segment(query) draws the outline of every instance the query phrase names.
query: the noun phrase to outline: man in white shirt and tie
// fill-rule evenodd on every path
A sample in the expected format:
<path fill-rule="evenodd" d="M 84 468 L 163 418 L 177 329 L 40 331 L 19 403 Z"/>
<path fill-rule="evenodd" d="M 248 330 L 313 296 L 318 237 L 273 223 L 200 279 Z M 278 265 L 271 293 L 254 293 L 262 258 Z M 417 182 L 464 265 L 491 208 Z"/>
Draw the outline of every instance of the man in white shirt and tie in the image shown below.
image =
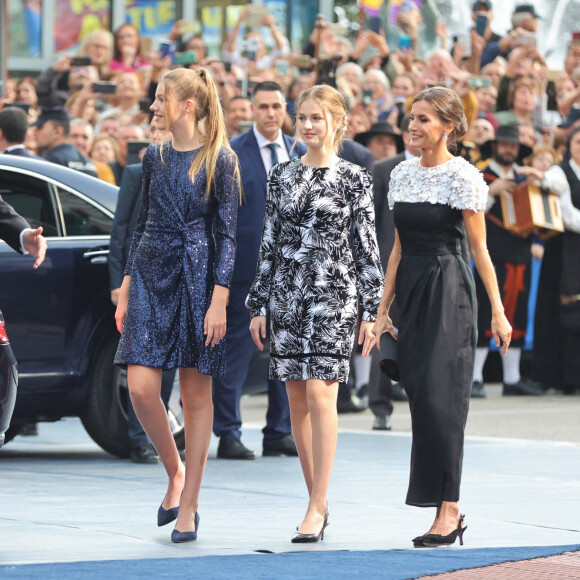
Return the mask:
<path fill-rule="evenodd" d="M 228 325 L 227 336 L 226 372 L 223 377 L 214 379 L 214 433 L 219 437 L 218 458 L 231 459 L 255 459 L 254 452 L 246 448 L 241 441 L 241 424 L 240 401 L 243 386 L 255 348 L 249 330 L 250 315 L 244 303 L 255 275 L 263 225 L 267 187 L 267 174 L 273 165 L 304 154 L 306 149 L 303 144 L 297 142 L 293 149 L 294 140 L 283 134 L 281 129 L 286 115 L 286 102 L 282 88 L 276 83 L 268 81 L 255 85 L 252 103 L 254 124 L 251 129 L 231 141 L 231 146 L 239 157 L 243 191 L 243 200 L 238 213 L 236 262 L 231 286 L 227 315 Z M 269 402 L 263 441 L 263 456 L 296 456 L 297 452 L 291 432 L 289 409 L 285 386 L 282 382 L 269 380 L 268 385 Z"/>

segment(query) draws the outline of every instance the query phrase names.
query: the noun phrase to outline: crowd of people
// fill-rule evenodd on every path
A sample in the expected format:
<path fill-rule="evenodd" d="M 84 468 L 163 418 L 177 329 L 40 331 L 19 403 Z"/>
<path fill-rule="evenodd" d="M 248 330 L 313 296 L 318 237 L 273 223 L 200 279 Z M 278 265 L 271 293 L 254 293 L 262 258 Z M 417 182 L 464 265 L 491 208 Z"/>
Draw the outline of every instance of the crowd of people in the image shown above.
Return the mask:
<path fill-rule="evenodd" d="M 251 10 L 247 6 L 225 41 L 221 58 L 210 57 L 202 37 L 183 34 L 185 22 L 176 22 L 169 42 L 149 52 L 132 24 L 87 34 L 76 56 L 64 56 L 37 77 L 8 80 L 0 114 L 0 151 L 43 158 L 121 186 L 111 240 L 111 295 L 121 339 L 115 363 L 127 368 L 132 405 L 129 416 L 134 462 L 163 461 L 170 484 L 158 512 L 158 526 L 177 520 L 173 542 L 196 540 L 199 521 L 198 498 L 212 430 L 219 437 L 218 458 L 256 459 L 241 440 L 240 398 L 255 346 L 262 349 L 270 316 L 270 370 L 262 455 L 299 456 L 311 501 L 293 542 L 322 540 L 329 516 L 326 497 L 336 444 L 336 413 L 372 408 L 375 430 L 389 430 L 393 399 L 409 400 L 413 419 L 412 469 L 407 504 L 437 507 L 436 519 L 427 533 L 414 539 L 416 548 L 452 543 L 466 530 L 458 506 L 463 440 L 469 397 L 486 397 L 483 369 L 490 347 L 501 350 L 504 395 L 540 396 L 552 387 L 571 394 L 579 389 L 580 289 L 580 34 L 572 36 L 561 71 L 549 70 L 536 42 L 542 26 L 532 4 L 518 4 L 512 16 L 512 30 L 503 38 L 493 32 L 492 2 L 475 0 L 466 42 L 449 38 L 443 22 L 434 23 L 439 46 L 419 58 L 422 11 L 413 4 L 399 12 L 400 37 L 408 39 L 394 49 L 382 32 L 360 29 L 353 42 L 319 20 L 302 54 L 294 54 L 271 14 L 261 16 L 274 44 L 269 51 L 260 32 L 245 26 Z M 507 228 L 503 196 L 524 183 L 558 195 L 565 231 L 553 237 L 550 223 L 524 237 Z M 185 461 L 173 439 L 164 408 L 177 367 L 186 427 Z M 380 351 L 372 348 L 385 331 L 400 341 L 401 386 L 378 371 Z M 533 369 L 522 378 L 521 355 L 528 330 L 535 327 Z M 531 285 L 532 258 L 543 261 L 538 286 Z"/>
<path fill-rule="evenodd" d="M 396 30 L 410 41 L 409 48 L 392 47 L 394 36 L 361 29 L 354 39 L 340 36 L 327 24 L 316 26 L 301 55 L 292 53 L 288 41 L 270 14 L 264 15 L 261 24 L 269 30 L 273 45 L 269 51 L 259 30 L 247 27 L 250 8 L 243 9 L 238 23 L 229 32 L 220 58 L 210 57 L 202 37 L 184 32 L 190 29 L 183 20 L 175 23 L 168 42 L 155 51 L 146 51 L 138 30 L 132 24 L 123 24 L 113 33 L 99 29 L 85 36 L 75 56 L 65 55 L 36 78 L 29 76 L 7 80 L 2 106 L 23 109 L 27 117 L 26 128 L 23 115 L 11 120 L 12 130 L 2 130 L 1 147 L 9 152 L 22 144 L 29 152 L 120 185 L 125 166 L 136 161 L 136 146 L 142 155 L 149 141 L 156 141 L 150 108 L 159 81 L 170 69 L 206 67 L 213 74 L 222 106 L 228 135 L 231 140 L 255 124 L 262 130 L 271 120 L 262 121 L 252 93 L 257 83 L 274 82 L 281 86 L 285 109 L 276 124 L 285 135 L 294 135 L 295 105 L 302 91 L 320 82 L 336 86 L 347 99 L 349 119 L 342 156 L 374 171 L 378 237 L 384 267 L 394 238 L 384 202 L 392 161 L 410 157 L 407 115 L 413 96 L 428 86 L 448 86 L 460 96 L 469 124 L 467 135 L 457 144 L 457 153 L 479 166 L 491 186 L 488 225 L 494 263 L 503 265 L 499 283 L 511 285 L 512 323 L 516 323 L 516 341 L 503 365 L 504 394 L 539 395 L 551 386 L 572 393 L 578 386 L 570 365 L 570 341 L 543 344 L 546 331 L 551 338 L 561 335 L 555 323 L 560 317 L 557 288 L 546 298 L 544 281 L 539 288 L 536 343 L 542 347 L 531 376 L 521 379 L 520 360 L 527 329 L 534 327 L 528 320 L 531 260 L 543 258 L 546 246 L 559 246 L 555 257 L 550 250 L 544 264 L 561 258 L 561 240 L 546 243 L 534 237 L 519 240 L 496 223 L 502 219 L 499 195 L 521 181 L 535 182 L 559 193 L 567 229 L 575 233 L 578 219 L 573 201 L 575 160 L 568 139 L 580 122 L 580 35 L 571 38 L 561 70 L 549 70 L 536 42 L 542 26 L 533 4 L 521 4 L 514 9 L 511 29 L 503 38 L 493 31 L 493 8 L 490 0 L 475 1 L 472 7 L 473 24 L 462 37 L 450 39 L 443 21 L 434 25 L 439 47 L 425 53 L 419 33 L 424 14 L 416 7 L 400 12 Z M 391 384 L 355 351 L 351 361 L 353 372 L 349 384 L 342 386 L 338 402 L 339 412 L 357 412 L 370 406 L 376 414 L 375 429 L 390 428 L 391 400 L 407 400 L 399 384 Z M 479 344 L 472 396 L 485 397 L 483 372 L 490 332 L 480 324 Z M 557 167 L 566 157 L 571 169 L 565 180 Z M 566 311 L 574 311 L 576 300 L 566 303 Z M 483 306 L 480 311 L 486 315 L 485 297 L 480 289 Z M 538 288 L 532 288 L 534 302 Z M 504 148 L 513 150 L 505 157 Z"/>

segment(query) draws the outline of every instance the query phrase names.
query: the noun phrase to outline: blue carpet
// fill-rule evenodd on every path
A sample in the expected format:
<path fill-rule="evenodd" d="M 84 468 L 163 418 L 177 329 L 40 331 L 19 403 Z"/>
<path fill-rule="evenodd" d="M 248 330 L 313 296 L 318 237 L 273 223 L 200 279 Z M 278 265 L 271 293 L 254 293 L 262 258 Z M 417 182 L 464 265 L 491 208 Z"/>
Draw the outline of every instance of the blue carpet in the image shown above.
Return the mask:
<path fill-rule="evenodd" d="M 368 579 L 400 580 L 417 578 L 422 576 L 501 563 L 555 555 L 560 553 L 580 550 L 580 545 L 469 549 L 443 549 L 433 550 L 304 552 L 300 553 L 264 554 L 228 556 L 212 556 L 185 558 L 101 561 L 9 566 L 0 567 L 0 578 L 41 578 L 51 580 L 74 577 L 86 579 L 101 578 L 114 579 L 118 578 L 129 579 L 194 577 L 211 580 L 228 579 L 264 579 L 273 580 L 285 578 L 303 579 L 340 578 L 358 577 Z"/>

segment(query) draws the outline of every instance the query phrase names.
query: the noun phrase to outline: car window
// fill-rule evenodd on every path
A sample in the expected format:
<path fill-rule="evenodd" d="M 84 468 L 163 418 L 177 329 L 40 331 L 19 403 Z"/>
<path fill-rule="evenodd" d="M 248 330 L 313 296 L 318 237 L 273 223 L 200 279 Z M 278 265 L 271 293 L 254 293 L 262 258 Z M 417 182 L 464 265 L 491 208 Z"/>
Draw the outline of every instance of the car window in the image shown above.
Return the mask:
<path fill-rule="evenodd" d="M 48 236 L 58 236 L 57 222 L 55 208 L 51 197 L 49 185 L 43 180 L 27 175 L 13 171 L 5 170 L 0 170 L 0 196 L 8 203 L 34 227 L 42 226 L 44 230 L 43 235 Z"/>
<path fill-rule="evenodd" d="M 65 225 L 65 235 L 70 236 L 80 236 L 109 235 L 111 229 L 112 219 L 102 211 L 85 200 L 81 197 L 59 187 L 58 192 Z"/>

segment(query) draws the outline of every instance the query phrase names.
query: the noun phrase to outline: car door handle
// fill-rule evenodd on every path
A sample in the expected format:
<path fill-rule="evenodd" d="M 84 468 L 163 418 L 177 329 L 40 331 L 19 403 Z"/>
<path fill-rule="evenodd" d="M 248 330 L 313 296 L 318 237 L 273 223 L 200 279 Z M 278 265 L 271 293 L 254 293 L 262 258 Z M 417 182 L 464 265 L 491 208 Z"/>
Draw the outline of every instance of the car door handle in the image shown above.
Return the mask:
<path fill-rule="evenodd" d="M 89 250 L 83 254 L 83 258 L 90 261 L 93 264 L 105 264 L 108 262 L 108 258 L 109 250 L 107 249 L 99 249 L 97 250 Z"/>

